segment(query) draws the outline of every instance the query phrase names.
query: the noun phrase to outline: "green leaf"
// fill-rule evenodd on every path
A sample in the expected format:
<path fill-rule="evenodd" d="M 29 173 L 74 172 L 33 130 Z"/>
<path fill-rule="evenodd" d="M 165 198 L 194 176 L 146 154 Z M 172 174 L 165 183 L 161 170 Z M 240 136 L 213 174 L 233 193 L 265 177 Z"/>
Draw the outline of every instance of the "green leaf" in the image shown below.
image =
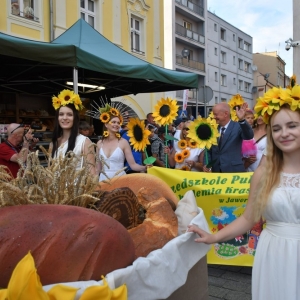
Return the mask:
<path fill-rule="evenodd" d="M 178 141 L 178 139 L 172 136 L 167 134 L 166 136 L 165 134 L 165 139 L 168 140 L 173 140 Z"/>
<path fill-rule="evenodd" d="M 152 165 L 156 160 L 156 158 L 155 158 L 151 156 L 151 157 L 146 158 L 143 162 L 145 165 Z"/>
<path fill-rule="evenodd" d="M 211 168 L 215 163 L 217 160 L 218 159 L 214 159 L 214 160 L 207 164 L 206 166 L 207 168 Z"/>

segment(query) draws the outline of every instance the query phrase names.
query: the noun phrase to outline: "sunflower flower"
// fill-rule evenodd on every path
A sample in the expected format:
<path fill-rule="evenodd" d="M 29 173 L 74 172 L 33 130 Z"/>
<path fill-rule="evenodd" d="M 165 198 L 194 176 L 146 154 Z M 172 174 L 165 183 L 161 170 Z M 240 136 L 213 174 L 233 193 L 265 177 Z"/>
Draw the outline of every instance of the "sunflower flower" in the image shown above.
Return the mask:
<path fill-rule="evenodd" d="M 83 108 L 82 102 L 78 94 L 74 94 L 73 103 L 74 107 L 75 105 L 76 110 L 82 110 Z"/>
<path fill-rule="evenodd" d="M 154 122 L 162 126 L 170 124 L 173 122 L 178 114 L 177 113 L 178 109 L 177 102 L 176 100 L 172 100 L 168 98 L 164 99 L 163 97 L 155 106 L 155 110 L 153 114 Z"/>
<path fill-rule="evenodd" d="M 104 112 L 104 113 L 101 114 L 99 118 L 101 122 L 102 121 L 104 123 L 108 123 L 110 120 L 110 115 L 109 114 Z"/>
<path fill-rule="evenodd" d="M 184 158 L 188 158 L 190 155 L 190 151 L 188 149 L 184 149 L 182 152 L 182 154 Z"/>
<path fill-rule="evenodd" d="M 119 140 L 121 137 L 120 133 L 115 133 L 115 135 Z"/>
<path fill-rule="evenodd" d="M 181 152 L 177 152 L 179 153 L 176 153 L 174 158 L 177 163 L 182 163 L 184 160 L 183 154 Z"/>
<path fill-rule="evenodd" d="M 236 114 L 236 108 L 240 108 L 245 102 L 241 95 L 239 94 L 237 94 L 233 96 L 228 103 L 229 107 L 230 105 L 230 109 L 231 119 L 234 121 L 238 121 L 239 119 Z"/>
<path fill-rule="evenodd" d="M 219 135 L 218 130 L 218 126 L 216 123 L 215 119 L 207 118 L 208 119 L 201 118 L 197 118 L 196 120 L 191 123 L 190 122 L 189 128 L 188 137 L 195 141 L 197 144 L 198 148 L 205 148 L 210 149 L 212 145 L 217 145 L 217 138 Z"/>
<path fill-rule="evenodd" d="M 111 107 L 109 111 L 110 114 L 114 116 L 119 116 L 119 111 L 116 109 L 112 107 Z"/>
<path fill-rule="evenodd" d="M 141 121 L 137 118 L 130 118 L 128 123 L 127 125 L 128 129 L 128 133 L 127 133 L 130 138 L 129 141 L 133 148 L 137 151 L 144 151 L 147 145 L 151 144 L 150 143 L 148 138 L 151 133 L 149 130 L 145 129 L 145 125 L 143 121 Z"/>
<path fill-rule="evenodd" d="M 178 147 L 181 149 L 185 149 L 186 148 L 188 144 L 186 140 L 182 139 L 178 142 Z"/>
<path fill-rule="evenodd" d="M 103 134 L 104 139 L 105 138 L 109 136 L 109 132 L 108 131 L 104 131 Z"/>
<path fill-rule="evenodd" d="M 59 109 L 61 105 L 61 101 L 58 97 L 54 96 L 52 98 L 52 103 L 55 110 Z"/>
<path fill-rule="evenodd" d="M 188 142 L 188 147 L 192 149 L 196 148 L 197 147 L 197 143 L 193 140 L 191 138 Z"/>
<path fill-rule="evenodd" d="M 183 166 L 179 169 L 185 171 L 190 171 L 191 169 L 186 165 Z"/>

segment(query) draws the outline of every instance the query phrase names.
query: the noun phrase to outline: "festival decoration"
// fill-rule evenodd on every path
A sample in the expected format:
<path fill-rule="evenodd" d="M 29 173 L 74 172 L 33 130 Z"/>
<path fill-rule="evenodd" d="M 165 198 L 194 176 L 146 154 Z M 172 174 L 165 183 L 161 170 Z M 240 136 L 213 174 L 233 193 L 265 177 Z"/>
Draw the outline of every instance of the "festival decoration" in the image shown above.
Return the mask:
<path fill-rule="evenodd" d="M 300 85 L 295 85 L 290 89 L 286 89 L 274 87 L 266 92 L 263 96 L 258 98 L 256 104 L 254 108 L 255 111 L 258 116 L 262 116 L 264 122 L 267 124 L 269 123 L 269 120 L 273 113 L 280 109 L 282 105 L 289 105 L 290 109 L 294 111 L 300 109 Z"/>
<path fill-rule="evenodd" d="M 73 91 L 65 89 L 66 90 L 61 91 L 59 95 L 57 97 L 55 96 L 52 97 L 52 103 L 55 110 L 58 110 L 61 106 L 65 106 L 69 104 L 73 104 L 78 111 L 82 110 L 84 107 L 82 104 L 82 102 L 78 94 L 75 94 Z"/>
<path fill-rule="evenodd" d="M 163 97 L 155 106 L 155 110 L 153 114 L 153 116 L 155 123 L 160 124 L 158 125 L 164 126 L 172 123 L 175 119 L 178 114 L 177 113 L 178 109 L 177 102 L 176 100 L 172 100 L 168 98 L 164 99 Z"/>
<path fill-rule="evenodd" d="M 236 109 L 241 107 L 245 102 L 241 95 L 239 94 L 237 94 L 233 96 L 228 103 L 228 104 L 230 107 L 231 118 L 232 120 L 238 122 L 236 121 L 240 121 L 239 120 L 236 114 Z"/>
<path fill-rule="evenodd" d="M 186 171 L 190 171 L 191 170 L 187 165 L 183 165 L 185 166 L 182 166 L 180 170 Z"/>
<path fill-rule="evenodd" d="M 217 139 L 220 135 L 218 131 L 218 125 L 215 120 L 216 119 L 206 118 L 207 119 L 199 117 L 189 125 L 188 137 L 192 139 L 192 140 L 196 142 L 198 148 L 205 148 L 205 155 L 206 165 L 210 167 L 210 166 L 208 162 L 208 154 L 207 150 L 211 148 L 212 145 L 217 145 Z M 209 163 L 211 164 L 214 162 Z"/>
<path fill-rule="evenodd" d="M 190 139 L 188 142 L 188 147 L 192 149 L 197 148 L 197 144 L 194 140 Z"/>
<path fill-rule="evenodd" d="M 187 147 L 188 143 L 186 140 L 182 139 L 178 142 L 178 147 L 181 149 L 185 149 Z"/>
<path fill-rule="evenodd" d="M 79 289 L 60 284 L 55 285 L 47 292 L 44 291 L 35 267 L 34 260 L 30 252 L 17 264 L 11 276 L 7 289 L 0 289 L 0 300 L 30 299 L 41 300 L 74 300 Z M 125 284 L 112 291 L 103 277 L 104 286 L 91 286 L 85 290 L 79 300 L 90 300 L 95 299 L 108 300 L 112 299 L 117 300 L 127 300 L 127 288 Z"/>
<path fill-rule="evenodd" d="M 190 152 L 189 149 L 184 149 L 182 152 L 182 154 L 184 158 L 188 158 L 190 156 Z"/>
<path fill-rule="evenodd" d="M 106 138 L 109 136 L 109 132 L 108 131 L 104 131 L 103 133 L 103 137 Z"/>
<path fill-rule="evenodd" d="M 161 99 L 155 106 L 155 110 L 153 114 L 154 122 L 162 126 L 165 126 L 165 146 L 167 146 L 169 140 L 178 140 L 172 136 L 168 134 L 168 125 L 172 123 L 175 119 L 178 114 L 177 113 L 179 107 L 177 105 L 177 101 L 169 98 L 163 99 L 165 98 L 161 98 Z M 165 157 L 165 161 L 166 169 L 168 166 L 168 155 L 166 152 Z"/>
<path fill-rule="evenodd" d="M 184 157 L 182 153 L 181 152 L 177 152 L 179 153 L 176 153 L 174 158 L 177 163 L 182 163 L 184 161 Z"/>

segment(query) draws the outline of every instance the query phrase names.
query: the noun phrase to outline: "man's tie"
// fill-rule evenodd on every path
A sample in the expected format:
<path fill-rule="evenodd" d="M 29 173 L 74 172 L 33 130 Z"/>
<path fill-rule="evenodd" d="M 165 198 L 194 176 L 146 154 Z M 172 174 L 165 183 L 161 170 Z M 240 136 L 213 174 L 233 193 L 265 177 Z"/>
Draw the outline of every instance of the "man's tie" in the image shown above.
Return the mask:
<path fill-rule="evenodd" d="M 219 140 L 219 147 L 220 149 L 221 145 L 224 133 L 225 129 L 225 127 L 222 127 L 221 130 L 221 134 Z"/>

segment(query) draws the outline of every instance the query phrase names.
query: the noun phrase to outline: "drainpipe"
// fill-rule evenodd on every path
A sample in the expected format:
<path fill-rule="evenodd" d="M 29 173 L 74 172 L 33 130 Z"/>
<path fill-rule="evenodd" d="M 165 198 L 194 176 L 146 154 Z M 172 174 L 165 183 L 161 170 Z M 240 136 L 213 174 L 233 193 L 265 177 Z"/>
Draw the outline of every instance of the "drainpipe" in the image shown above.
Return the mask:
<path fill-rule="evenodd" d="M 54 40 L 54 35 L 53 20 L 53 0 L 49 0 L 50 16 L 50 42 Z"/>

